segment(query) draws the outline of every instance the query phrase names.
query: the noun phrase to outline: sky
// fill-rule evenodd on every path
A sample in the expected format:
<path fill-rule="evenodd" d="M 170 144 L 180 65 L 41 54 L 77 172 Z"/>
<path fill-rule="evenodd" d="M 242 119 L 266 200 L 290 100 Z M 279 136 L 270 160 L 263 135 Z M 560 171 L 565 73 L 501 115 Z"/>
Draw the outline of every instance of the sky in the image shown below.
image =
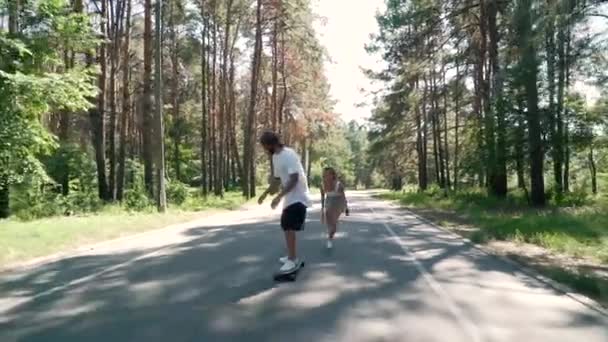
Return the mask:
<path fill-rule="evenodd" d="M 365 44 L 370 42 L 370 35 L 379 31 L 375 16 L 378 10 L 384 11 L 384 0 L 313 0 L 313 12 L 325 19 L 316 21 L 315 27 L 322 45 L 326 48 L 331 59 L 325 66 L 326 72 L 331 88 L 331 96 L 337 103 L 334 110 L 347 122 L 353 119 L 363 124 L 366 118 L 370 118 L 372 108 L 369 97 L 362 93 L 361 88 L 369 91 L 378 90 L 379 85 L 373 83 L 361 72 L 361 67 L 381 70 L 383 63 L 378 56 L 370 56 L 364 49 Z M 597 88 L 578 81 L 575 85 L 575 89 L 585 95 L 588 101 L 592 103 L 600 96 Z M 589 24 L 594 32 L 606 32 L 608 26 L 605 19 L 593 18 Z M 598 12 L 606 14 L 608 10 L 608 5 L 601 7 Z M 361 103 L 366 103 L 361 107 L 357 107 Z"/>
<path fill-rule="evenodd" d="M 313 11 L 326 20 L 316 22 L 315 28 L 322 44 L 326 48 L 331 59 L 326 65 L 326 74 L 330 82 L 332 98 L 337 101 L 335 111 L 341 116 L 344 121 L 356 120 L 362 123 L 371 116 L 371 106 L 369 105 L 359 108 L 355 105 L 365 101 L 365 94 L 361 93 L 360 89 L 373 90 L 375 86 L 362 74 L 361 67 L 376 69 L 381 65 L 381 61 L 377 58 L 366 53 L 364 47 L 370 40 L 370 34 L 377 32 L 378 28 L 375 17 L 377 10 L 384 8 L 384 0 L 313 0 Z"/>

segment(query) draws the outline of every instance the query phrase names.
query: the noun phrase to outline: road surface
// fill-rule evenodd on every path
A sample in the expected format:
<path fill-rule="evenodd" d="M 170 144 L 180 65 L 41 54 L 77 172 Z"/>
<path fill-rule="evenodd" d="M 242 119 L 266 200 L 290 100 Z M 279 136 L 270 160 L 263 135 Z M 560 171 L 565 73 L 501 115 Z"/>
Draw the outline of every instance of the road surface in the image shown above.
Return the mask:
<path fill-rule="evenodd" d="M 279 213 L 264 208 L 215 215 L 199 223 L 153 232 L 97 246 L 92 250 L 58 260 L 0 274 L 0 341 L 118 342 L 123 341 L 220 341 L 276 342 L 361 341 L 440 341 L 459 342 L 608 341 L 608 317 L 524 274 L 511 264 L 483 253 L 452 235 L 425 223 L 407 212 L 360 192 L 351 194 L 352 215 L 344 220 L 334 251 L 326 251 L 318 211 L 312 210 L 305 231 L 299 235 L 299 251 L 308 263 L 295 283 L 274 284 L 271 275 L 279 266 L 277 259 L 283 254 L 283 241 L 277 224 Z"/>

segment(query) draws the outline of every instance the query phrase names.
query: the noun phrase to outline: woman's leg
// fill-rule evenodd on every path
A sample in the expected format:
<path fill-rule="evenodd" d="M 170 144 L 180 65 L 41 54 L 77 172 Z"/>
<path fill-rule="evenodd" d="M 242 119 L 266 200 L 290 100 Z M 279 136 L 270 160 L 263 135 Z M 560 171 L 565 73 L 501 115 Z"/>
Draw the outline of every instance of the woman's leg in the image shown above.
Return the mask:
<path fill-rule="evenodd" d="M 327 221 L 329 237 L 331 239 L 333 239 L 337 230 L 337 226 L 339 217 L 340 215 L 340 211 L 332 207 L 332 211 L 328 211 Z"/>
<path fill-rule="evenodd" d="M 332 216 L 333 210 L 331 207 L 325 209 L 324 218 L 324 222 L 327 228 L 327 235 L 328 239 L 331 239 L 332 237 Z"/>

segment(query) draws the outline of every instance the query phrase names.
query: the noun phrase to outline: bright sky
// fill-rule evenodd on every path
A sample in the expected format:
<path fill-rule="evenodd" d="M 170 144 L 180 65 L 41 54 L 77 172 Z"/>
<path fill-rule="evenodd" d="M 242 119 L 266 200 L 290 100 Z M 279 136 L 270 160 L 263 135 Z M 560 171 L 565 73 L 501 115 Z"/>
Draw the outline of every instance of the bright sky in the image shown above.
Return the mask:
<path fill-rule="evenodd" d="M 383 62 L 376 56 L 369 56 L 363 47 L 370 41 L 370 34 L 378 32 L 378 26 L 374 15 L 379 9 L 384 11 L 384 0 L 313 0 L 313 9 L 316 14 L 327 20 L 317 21 L 316 27 L 320 40 L 327 50 L 331 59 L 326 65 L 326 74 L 329 80 L 332 98 L 337 101 L 335 111 L 340 114 L 343 120 L 347 122 L 354 119 L 362 123 L 371 116 L 371 109 L 370 100 L 360 89 L 369 91 L 378 89 L 378 85 L 373 84 L 361 71 L 361 67 L 377 70 L 382 68 Z M 577 82 L 574 88 L 586 96 L 588 101 L 592 102 L 600 95 L 597 88 Z M 605 32 L 608 26 L 605 19 L 593 18 L 589 25 L 594 32 Z M 608 13 L 608 5 L 600 8 L 599 13 Z M 367 103 L 363 107 L 357 107 L 359 103 Z"/>
<path fill-rule="evenodd" d="M 357 108 L 356 104 L 366 101 L 364 96 L 361 92 L 362 88 L 368 90 L 375 88 L 361 71 L 360 67 L 377 69 L 381 62 L 366 53 L 364 46 L 370 41 L 369 35 L 378 31 L 375 15 L 378 9 L 384 8 L 384 0 L 313 0 L 314 12 L 318 15 L 325 18 L 325 22 L 317 22 L 316 28 L 321 42 L 326 48 L 332 61 L 326 64 L 326 74 L 331 85 L 331 94 L 333 99 L 338 101 L 335 110 L 347 122 L 354 119 L 362 122 L 371 115 L 371 106 Z"/>

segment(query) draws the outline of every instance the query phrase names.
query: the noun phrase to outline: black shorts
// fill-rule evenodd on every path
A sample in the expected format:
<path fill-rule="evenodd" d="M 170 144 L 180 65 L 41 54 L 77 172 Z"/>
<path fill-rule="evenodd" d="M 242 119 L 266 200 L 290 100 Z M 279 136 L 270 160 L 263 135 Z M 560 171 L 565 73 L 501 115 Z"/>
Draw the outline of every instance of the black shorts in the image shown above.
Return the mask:
<path fill-rule="evenodd" d="M 303 204 L 298 202 L 290 205 L 283 210 L 281 217 L 281 226 L 283 230 L 298 231 L 302 230 L 304 226 L 307 211 L 307 207 Z"/>

